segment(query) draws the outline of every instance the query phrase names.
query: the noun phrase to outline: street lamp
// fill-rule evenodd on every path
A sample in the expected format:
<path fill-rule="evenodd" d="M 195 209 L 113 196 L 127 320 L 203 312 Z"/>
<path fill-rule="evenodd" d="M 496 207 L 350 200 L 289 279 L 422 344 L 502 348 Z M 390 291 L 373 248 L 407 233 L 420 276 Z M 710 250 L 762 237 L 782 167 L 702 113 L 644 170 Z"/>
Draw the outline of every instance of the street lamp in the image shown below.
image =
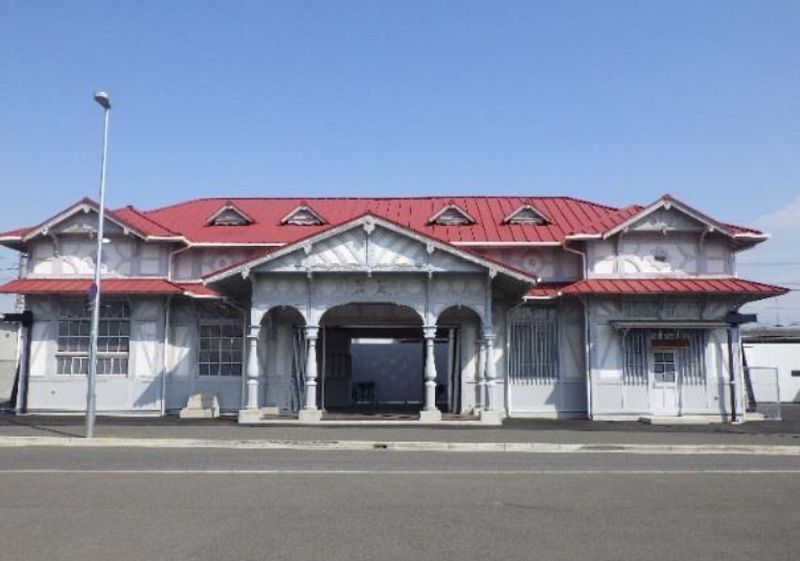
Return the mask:
<path fill-rule="evenodd" d="M 111 107 L 110 99 L 107 93 L 102 91 L 96 91 L 93 98 L 104 110 L 103 144 L 101 162 L 98 222 L 96 237 L 96 256 L 93 283 L 90 288 L 88 298 L 92 305 L 87 392 L 85 437 L 90 440 L 94 435 L 96 404 L 96 388 L 98 337 L 100 314 L 101 284 L 101 268 L 104 237 L 105 201 L 108 143 L 109 115 Z"/>

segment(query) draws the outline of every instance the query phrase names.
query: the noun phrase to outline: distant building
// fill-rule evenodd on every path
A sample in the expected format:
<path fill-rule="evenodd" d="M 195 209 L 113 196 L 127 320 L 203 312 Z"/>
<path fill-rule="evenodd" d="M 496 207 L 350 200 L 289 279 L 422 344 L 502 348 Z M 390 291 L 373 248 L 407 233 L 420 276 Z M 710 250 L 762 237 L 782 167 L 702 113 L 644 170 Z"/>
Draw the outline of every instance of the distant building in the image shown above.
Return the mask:
<path fill-rule="evenodd" d="M 128 206 L 107 213 L 99 355 L 98 411 L 161 414 L 183 409 L 194 395 L 212 395 L 223 412 L 238 412 L 241 421 L 256 422 L 278 412 L 316 423 L 324 411 L 357 413 L 405 410 L 429 422 L 443 415 L 473 415 L 491 424 L 506 416 L 582 417 L 613 420 L 646 417 L 725 419 L 744 410 L 743 375 L 738 326 L 728 318 L 745 303 L 786 293 L 785 289 L 736 277 L 736 254 L 767 239 L 762 232 L 717 220 L 667 195 L 649 205 L 618 208 L 570 197 L 481 197 L 199 199 L 145 212 Z M 84 410 L 90 324 L 85 295 L 91 286 L 98 206 L 87 198 L 36 225 L 0 234 L 0 243 L 29 255 L 24 277 L 1 286 L 0 292 L 23 294 L 33 317 L 26 409 L 30 411 L 79 411 Z"/>
<path fill-rule="evenodd" d="M 784 403 L 800 403 L 800 328 L 754 328 L 742 332 L 742 344 L 747 366 L 756 369 L 777 369 L 777 383 L 780 393 L 780 401 Z M 762 387 L 769 380 L 764 380 L 754 388 L 756 401 L 770 400 L 758 394 L 760 389 L 764 391 L 770 391 Z M 757 375 L 772 378 L 772 373 L 765 370 Z"/>

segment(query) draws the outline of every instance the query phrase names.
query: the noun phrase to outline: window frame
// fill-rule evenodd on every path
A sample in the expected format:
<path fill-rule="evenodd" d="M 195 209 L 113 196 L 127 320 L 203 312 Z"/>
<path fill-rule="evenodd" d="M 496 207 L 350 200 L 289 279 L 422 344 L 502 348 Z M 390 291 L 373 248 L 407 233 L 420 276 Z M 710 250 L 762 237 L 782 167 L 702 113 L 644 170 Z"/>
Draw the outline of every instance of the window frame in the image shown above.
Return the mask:
<path fill-rule="evenodd" d="M 529 310 L 527 314 L 520 314 L 508 321 L 509 335 L 509 381 L 515 385 L 544 385 L 557 384 L 561 382 L 559 342 L 560 336 L 559 316 L 555 308 L 544 308 L 533 310 Z"/>
<path fill-rule="evenodd" d="M 56 377 L 88 376 L 91 338 L 91 314 L 84 302 L 79 300 L 65 300 L 60 302 L 56 324 L 56 349 L 55 353 L 56 365 L 55 373 Z M 128 377 L 130 373 L 131 309 L 129 302 L 123 300 L 113 299 L 100 302 L 100 321 L 98 326 L 97 375 L 111 378 Z M 116 306 L 118 311 L 110 313 Z M 66 327 L 67 333 L 61 332 Z"/>
<path fill-rule="evenodd" d="M 226 317 L 221 318 L 202 318 L 198 321 L 197 336 L 197 345 L 196 376 L 200 379 L 206 380 L 213 379 L 236 379 L 242 377 L 242 372 L 245 362 L 245 352 L 244 348 L 245 338 L 244 327 L 241 319 Z M 214 329 L 218 331 L 209 335 L 204 335 L 204 329 Z M 204 353 L 210 353 L 206 356 L 215 360 L 204 360 Z M 228 346 L 222 345 L 225 339 L 229 340 Z M 204 347 L 208 340 L 208 347 Z"/>

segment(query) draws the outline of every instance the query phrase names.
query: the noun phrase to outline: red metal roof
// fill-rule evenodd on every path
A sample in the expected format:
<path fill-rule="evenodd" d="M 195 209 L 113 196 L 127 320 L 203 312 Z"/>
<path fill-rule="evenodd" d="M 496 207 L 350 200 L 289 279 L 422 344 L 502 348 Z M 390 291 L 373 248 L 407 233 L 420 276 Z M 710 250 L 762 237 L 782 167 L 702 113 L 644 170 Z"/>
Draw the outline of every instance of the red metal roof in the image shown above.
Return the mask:
<path fill-rule="evenodd" d="M 119 294 L 180 294 L 192 297 L 205 298 L 221 298 L 220 294 L 214 290 L 197 282 L 173 282 L 163 278 L 103 278 L 101 284 L 102 293 Z M 11 281 L 0 286 L 0 293 L 23 294 L 78 294 L 87 293 L 93 281 L 87 278 L 75 279 L 56 279 L 24 278 Z"/>
<path fill-rule="evenodd" d="M 172 282 L 177 286 L 184 291 L 185 294 L 197 298 L 222 298 L 221 294 L 212 288 L 205 285 L 201 282 Z"/>
<path fill-rule="evenodd" d="M 92 283 L 92 279 L 51 279 L 25 278 L 10 281 L 0 287 L 0 293 L 36 294 L 43 293 L 83 293 L 88 291 Z M 153 293 L 166 294 L 183 292 L 179 287 L 165 279 L 158 278 L 150 279 L 126 279 L 102 279 L 101 286 L 103 292 L 110 293 Z"/>
<path fill-rule="evenodd" d="M 568 197 L 422 197 L 418 198 L 308 198 L 200 199 L 146 212 L 147 216 L 167 228 L 180 233 L 193 242 L 206 243 L 290 243 L 369 213 L 445 242 L 538 242 L 561 243 L 567 233 L 577 230 L 583 224 L 616 212 L 615 208 Z M 209 216 L 230 201 L 254 219 L 255 223 L 245 226 L 211 226 L 206 223 Z M 475 218 L 476 224 L 452 226 L 429 224 L 429 219 L 444 207 L 455 203 Z M 553 221 L 543 225 L 504 224 L 504 218 L 523 204 L 531 204 Z M 297 207 L 305 204 L 325 218 L 328 224 L 317 226 L 280 225 L 281 219 Z"/>
<path fill-rule="evenodd" d="M 561 290 L 571 284 L 571 282 L 543 282 L 539 283 L 528 291 L 525 296 L 526 299 L 551 299 L 556 298 L 561 295 Z"/>
<path fill-rule="evenodd" d="M 558 290 L 560 294 L 567 295 L 594 294 L 737 294 L 754 295 L 766 297 L 775 296 L 787 293 L 788 289 L 781 287 L 743 279 L 728 277 L 730 278 L 609 278 L 580 280 Z"/>
<path fill-rule="evenodd" d="M 112 211 L 112 215 L 121 222 L 129 225 L 140 232 L 148 236 L 167 237 L 175 237 L 179 235 L 159 224 L 132 206 L 128 206 L 123 208 Z"/>
<path fill-rule="evenodd" d="M 369 213 L 437 239 L 448 242 L 503 243 L 563 243 L 567 235 L 577 233 L 591 234 L 605 232 L 646 208 L 638 205 L 617 208 L 571 197 L 472 196 L 468 197 L 358 198 L 212 198 L 192 200 L 148 211 L 140 211 L 130 206 L 108 212 L 110 216 L 145 236 L 168 237 L 183 237 L 194 243 L 252 244 L 289 243 L 349 221 L 356 217 Z M 431 225 L 428 220 L 447 205 L 457 205 L 475 219 L 477 223 L 466 225 Z M 208 218 L 226 205 L 233 205 L 253 220 L 252 224 L 236 226 L 208 225 Z M 281 219 L 297 207 L 306 205 L 325 218 L 327 224 L 316 226 L 301 226 L 281 223 Z M 504 218 L 523 205 L 531 205 L 551 221 L 546 224 L 507 224 Z M 0 237 L 22 237 L 36 227 L 0 233 Z M 760 233 L 752 229 L 729 225 L 734 232 Z M 84 199 L 77 204 L 97 205 L 90 199 Z"/>

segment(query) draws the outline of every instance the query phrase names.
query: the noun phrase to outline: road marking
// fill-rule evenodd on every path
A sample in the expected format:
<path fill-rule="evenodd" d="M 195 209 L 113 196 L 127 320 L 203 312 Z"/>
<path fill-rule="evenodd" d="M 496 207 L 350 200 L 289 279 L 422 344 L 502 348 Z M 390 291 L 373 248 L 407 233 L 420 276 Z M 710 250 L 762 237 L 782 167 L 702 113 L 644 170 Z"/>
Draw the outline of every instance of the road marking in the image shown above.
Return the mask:
<path fill-rule="evenodd" d="M 67 475 L 71 474 L 86 475 L 400 475 L 404 476 L 423 475 L 560 475 L 800 475 L 800 469 L 700 469 L 672 470 L 668 469 L 636 470 L 617 469 L 557 470 L 321 470 L 262 469 L 258 470 L 145 469 L 121 469 L 117 470 L 87 469 L 0 469 L 0 475 Z"/>

